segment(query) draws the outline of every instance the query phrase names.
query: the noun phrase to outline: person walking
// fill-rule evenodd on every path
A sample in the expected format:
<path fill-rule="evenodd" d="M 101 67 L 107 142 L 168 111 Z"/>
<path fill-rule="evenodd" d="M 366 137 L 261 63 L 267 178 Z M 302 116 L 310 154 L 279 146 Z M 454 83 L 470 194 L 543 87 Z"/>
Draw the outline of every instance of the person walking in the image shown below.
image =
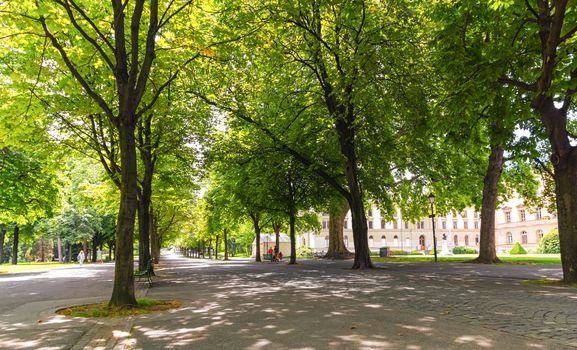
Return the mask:
<path fill-rule="evenodd" d="M 85 255 L 83 250 L 80 250 L 80 251 L 77 257 L 79 264 L 82 266 L 85 259 Z"/>

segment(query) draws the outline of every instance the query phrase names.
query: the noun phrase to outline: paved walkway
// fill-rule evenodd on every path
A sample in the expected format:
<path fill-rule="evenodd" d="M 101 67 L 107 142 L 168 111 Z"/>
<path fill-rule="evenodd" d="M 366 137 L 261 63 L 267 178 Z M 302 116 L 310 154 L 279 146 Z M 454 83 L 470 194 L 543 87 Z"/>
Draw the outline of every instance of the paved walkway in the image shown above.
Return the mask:
<path fill-rule="evenodd" d="M 238 260 L 220 262 L 166 256 L 157 271 L 159 275 L 146 297 L 158 299 L 180 299 L 184 307 L 177 310 L 125 319 L 103 320 L 68 319 L 52 316 L 53 308 L 46 302 L 44 311 L 12 327 L 29 326 L 28 337 L 17 331 L 19 343 L 7 343 L 14 335 L 6 323 L 0 323 L 0 348 L 93 349 L 388 349 L 552 349 L 577 348 L 577 290 L 521 284 L 521 279 L 559 276 L 559 266 L 483 266 L 467 264 L 380 264 L 380 268 L 369 271 L 350 271 L 351 262 L 304 261 L 295 266 L 265 262 L 261 264 Z M 39 343 L 39 339 L 48 339 L 51 334 L 54 340 Z M 45 320 L 40 324 L 35 323 L 38 316 Z M 62 336 L 58 335 L 59 329 L 65 330 Z"/>

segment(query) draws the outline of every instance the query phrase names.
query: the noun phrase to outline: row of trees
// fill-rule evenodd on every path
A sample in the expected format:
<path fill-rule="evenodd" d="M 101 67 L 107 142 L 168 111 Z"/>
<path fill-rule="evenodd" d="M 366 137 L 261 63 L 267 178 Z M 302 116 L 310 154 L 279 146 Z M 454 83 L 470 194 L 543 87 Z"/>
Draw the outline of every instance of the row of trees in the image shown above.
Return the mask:
<path fill-rule="evenodd" d="M 435 192 L 440 213 L 475 205 L 482 208 L 480 262 L 495 262 L 493 214 L 500 198 L 514 190 L 529 196 L 536 191 L 535 167 L 552 182 L 556 199 L 547 204 L 557 207 L 564 277 L 568 281 L 577 281 L 576 179 L 571 113 L 574 109 L 577 75 L 573 55 L 577 30 L 574 6 L 568 0 L 511 2 L 502 0 L 419 3 L 408 1 L 339 1 L 311 0 L 283 3 L 272 1 L 151 1 L 26 0 L 2 3 L 1 36 L 11 40 L 1 48 L 2 92 L 2 132 L 10 135 L 5 144 L 13 150 L 31 135 L 44 135 L 35 144 L 55 141 L 99 161 L 117 191 L 116 266 L 112 305 L 134 305 L 133 249 L 136 224 L 141 269 L 160 246 L 155 218 L 165 217 L 170 231 L 200 235 L 222 232 L 224 241 L 236 225 L 250 220 L 258 243 L 262 226 L 271 225 L 276 233 L 284 226 L 293 239 L 298 227 L 315 227 L 307 214 L 319 210 L 331 212 L 331 255 L 346 254 L 342 240 L 342 218 L 351 209 L 355 250 L 353 268 L 370 268 L 365 203 L 369 200 L 381 206 L 387 220 L 398 206 L 406 219 L 417 219 L 425 215 L 427 192 Z M 195 208 L 193 194 L 199 175 L 203 175 L 207 192 Z"/>

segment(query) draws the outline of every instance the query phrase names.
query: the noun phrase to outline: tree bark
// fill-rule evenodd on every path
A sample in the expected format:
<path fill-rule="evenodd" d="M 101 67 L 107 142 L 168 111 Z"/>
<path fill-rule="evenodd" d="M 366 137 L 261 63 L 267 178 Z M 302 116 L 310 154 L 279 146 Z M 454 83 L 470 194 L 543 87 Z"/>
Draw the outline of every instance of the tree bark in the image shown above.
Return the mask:
<path fill-rule="evenodd" d="M 4 260 L 4 244 L 6 232 L 4 225 L 0 225 L 0 264 L 2 264 Z"/>
<path fill-rule="evenodd" d="M 215 252 L 215 260 L 218 260 L 218 256 L 219 240 L 220 236 L 218 235 L 216 235 Z"/>
<path fill-rule="evenodd" d="M 250 214 L 250 216 L 253 222 L 254 232 L 255 230 L 256 248 L 256 252 L 255 261 L 258 262 L 262 262 L 260 250 L 260 239 L 261 229 L 259 223 L 260 219 L 258 214 Z"/>
<path fill-rule="evenodd" d="M 57 240 L 57 244 L 58 258 L 59 262 L 63 262 L 63 258 L 62 254 L 63 254 L 62 246 L 62 242 L 60 237 L 58 237 Z"/>
<path fill-rule="evenodd" d="M 339 259 L 346 258 L 352 255 L 345 246 L 344 241 L 344 222 L 349 209 L 348 203 L 343 197 L 337 205 L 331 207 L 329 211 L 329 245 L 327 253 L 325 256 L 326 258 Z"/>
<path fill-rule="evenodd" d="M 152 118 L 152 112 L 144 118 L 138 131 L 138 137 L 140 156 L 144 169 L 144 173 L 139 192 L 138 212 L 139 222 L 139 271 L 145 271 L 151 258 L 150 235 L 150 218 L 152 191 L 152 182 L 156 158 L 153 154 L 153 150 L 157 144 L 153 145 L 151 136 L 152 132 L 151 126 Z"/>
<path fill-rule="evenodd" d="M 495 228 L 495 216 L 498 192 L 498 185 L 503 170 L 504 160 L 503 156 L 504 152 L 503 146 L 499 144 L 491 145 L 491 153 L 489 157 L 489 162 L 486 174 L 484 180 L 481 219 L 480 237 L 479 256 L 471 262 L 478 263 L 490 264 L 500 262 L 496 255 Z"/>
<path fill-rule="evenodd" d="M 224 260 L 229 260 L 228 255 L 228 230 L 226 227 L 224 230 Z"/>
<path fill-rule="evenodd" d="M 159 262 L 160 249 L 159 248 L 159 241 L 157 224 L 157 220 L 154 213 L 154 212 L 151 206 L 150 211 L 150 234 L 151 252 L 152 258 L 156 264 L 157 263 Z"/>
<path fill-rule="evenodd" d="M 291 254 L 289 264 L 296 264 L 296 243 L 295 222 L 295 214 L 296 213 L 292 212 L 289 215 L 289 222 L 290 240 L 290 244 Z"/>
<path fill-rule="evenodd" d="M 137 194 L 138 190 L 137 181 L 136 152 L 134 132 L 134 124 L 128 123 L 121 123 L 119 130 L 119 137 L 121 160 L 121 193 L 119 213 L 117 222 L 115 252 L 115 270 L 113 291 L 109 304 L 111 306 L 127 306 L 136 305 L 136 300 L 134 290 L 134 257 L 133 252 L 134 228 L 137 204 Z"/>
<path fill-rule="evenodd" d="M 12 261 L 12 265 L 16 265 L 18 260 L 18 255 L 19 235 L 19 225 L 15 223 L 14 227 L 13 236 L 13 242 Z"/>
<path fill-rule="evenodd" d="M 280 252 L 280 231 L 282 227 L 282 225 L 279 221 L 278 223 L 274 223 L 272 224 L 273 230 L 275 234 L 275 245 L 279 250 Z"/>

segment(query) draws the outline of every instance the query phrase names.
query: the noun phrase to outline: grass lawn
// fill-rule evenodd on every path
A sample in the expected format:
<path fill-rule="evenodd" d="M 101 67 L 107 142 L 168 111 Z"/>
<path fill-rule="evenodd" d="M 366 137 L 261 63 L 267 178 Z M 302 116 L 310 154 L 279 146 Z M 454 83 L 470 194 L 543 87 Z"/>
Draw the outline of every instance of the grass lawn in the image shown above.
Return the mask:
<path fill-rule="evenodd" d="M 6 264 L 0 264 L 0 274 L 9 273 L 25 272 L 26 271 L 56 268 L 66 266 L 71 266 L 79 264 L 74 262 L 70 263 L 50 262 L 20 262 L 16 265 Z"/>
<path fill-rule="evenodd" d="M 560 254 L 527 254 L 525 255 L 498 255 L 499 259 L 505 264 L 560 264 Z M 370 257 L 375 262 L 402 262 L 425 263 L 429 263 L 434 262 L 434 255 L 407 255 L 405 256 L 379 257 Z M 438 256 L 438 262 L 444 263 L 451 262 L 469 262 L 476 258 L 477 254 L 462 254 L 464 255 L 442 256 Z"/>

